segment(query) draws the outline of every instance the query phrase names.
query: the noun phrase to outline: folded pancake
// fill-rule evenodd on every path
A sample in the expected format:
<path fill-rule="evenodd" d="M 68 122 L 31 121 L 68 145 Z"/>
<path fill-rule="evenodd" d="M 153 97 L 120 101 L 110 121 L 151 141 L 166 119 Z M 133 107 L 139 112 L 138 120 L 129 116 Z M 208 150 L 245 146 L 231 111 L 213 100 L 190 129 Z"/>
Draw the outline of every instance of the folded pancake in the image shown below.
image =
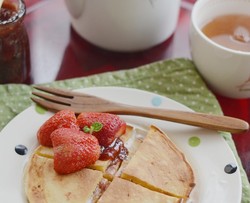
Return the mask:
<path fill-rule="evenodd" d="M 65 202 L 95 202 L 102 194 L 109 185 L 109 180 L 112 180 L 114 175 L 119 168 L 121 163 L 117 162 L 116 164 L 112 164 L 112 160 L 99 160 L 89 167 L 77 172 L 71 174 L 65 175 L 60 175 L 55 172 L 53 165 L 54 159 L 53 161 L 54 155 L 53 148 L 45 147 L 40 145 L 34 152 L 31 157 L 26 167 L 24 178 L 25 191 L 28 201 L 32 203 L 35 202 L 54 202 L 52 203 L 60 202 L 58 203 Z M 127 141 L 131 136 L 133 129 L 131 126 L 127 126 L 127 129 L 125 134 L 121 136 L 122 141 Z"/>
<path fill-rule="evenodd" d="M 37 155 L 38 154 L 33 154 L 32 158 L 30 159 L 25 171 L 24 182 L 26 197 L 30 203 L 39 203 L 48 202 L 59 203 L 70 202 L 74 203 L 91 201 L 93 199 L 93 195 L 100 182 L 102 181 L 102 173 L 99 171 L 88 169 L 84 169 L 80 171 L 66 175 L 60 175 L 55 172 L 53 166 L 53 159 L 51 159 Z"/>
<path fill-rule="evenodd" d="M 111 160 L 103 161 L 99 160 L 94 164 L 80 171 L 66 175 L 60 175 L 55 172 L 53 166 L 54 149 L 41 146 L 37 148 L 31 157 L 26 167 L 24 179 L 25 192 L 28 200 L 31 203 L 49 202 L 53 203 L 74 202 L 72 203 L 83 202 L 118 202 L 146 202 L 161 202 L 172 203 L 180 202 L 188 197 L 194 185 L 194 175 L 192 170 L 184 155 L 171 141 L 165 134 L 155 127 L 151 126 L 149 132 L 140 129 L 127 126 L 126 134 L 122 135 L 120 138 L 129 152 L 125 160 L 115 163 Z"/>
<path fill-rule="evenodd" d="M 180 199 L 162 194 L 148 189 L 136 184 L 120 178 L 116 177 L 109 186 L 108 188 L 103 194 L 99 200 L 98 203 L 117 203 L 115 202 L 124 203 L 138 203 L 142 202 L 153 203 L 177 203 L 181 201 Z"/>
<path fill-rule="evenodd" d="M 118 177 L 120 176 L 123 170 L 130 161 L 131 159 L 134 155 L 137 150 L 145 137 L 147 133 L 147 131 L 141 129 L 135 128 L 131 134 L 130 138 L 125 141 L 124 140 L 125 145 L 127 148 L 129 152 L 127 157 L 121 164 L 118 170 L 116 171 L 115 176 Z"/>
<path fill-rule="evenodd" d="M 122 172 L 121 177 L 128 180 L 141 185 L 152 190 L 156 191 L 173 196 L 187 198 L 191 191 L 194 186 L 194 175 L 192 169 L 186 159 L 184 155 L 172 142 L 164 133 L 157 128 L 152 125 L 146 137 L 143 142 L 139 147 L 135 154 L 127 165 Z"/>

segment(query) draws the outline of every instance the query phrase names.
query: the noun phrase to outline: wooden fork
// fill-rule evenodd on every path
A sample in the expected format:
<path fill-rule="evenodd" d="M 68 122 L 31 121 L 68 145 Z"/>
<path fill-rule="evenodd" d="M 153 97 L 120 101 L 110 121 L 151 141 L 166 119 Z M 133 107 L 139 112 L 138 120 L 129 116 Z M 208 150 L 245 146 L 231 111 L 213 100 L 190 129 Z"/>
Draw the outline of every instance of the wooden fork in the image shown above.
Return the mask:
<path fill-rule="evenodd" d="M 220 131 L 235 133 L 241 133 L 249 130 L 249 124 L 242 120 L 236 118 L 218 115 L 213 115 L 202 113 L 190 112 L 174 110 L 165 109 L 134 106 L 118 103 L 114 102 L 84 93 L 77 92 L 41 86 L 33 87 L 39 90 L 31 93 L 37 97 L 32 96 L 31 99 L 38 104 L 50 110 L 57 111 L 65 109 L 69 109 L 73 110 L 77 114 L 83 112 L 106 112 L 115 114 L 126 115 L 133 115 L 152 118 L 164 120 L 179 123 Z"/>

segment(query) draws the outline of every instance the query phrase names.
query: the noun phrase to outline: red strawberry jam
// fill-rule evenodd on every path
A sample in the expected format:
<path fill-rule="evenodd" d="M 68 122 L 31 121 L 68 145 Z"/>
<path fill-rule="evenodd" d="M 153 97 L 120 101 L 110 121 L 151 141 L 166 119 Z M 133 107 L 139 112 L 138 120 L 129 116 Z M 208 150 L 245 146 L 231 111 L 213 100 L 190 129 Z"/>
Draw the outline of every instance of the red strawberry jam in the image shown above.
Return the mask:
<path fill-rule="evenodd" d="M 25 5 L 23 1 L 11 1 L 5 0 L 0 10 L 0 43 L 1 41 L 0 50 L 0 84 L 9 83 L 29 83 L 28 79 L 29 77 L 30 66 L 30 62 L 29 43 L 27 34 L 25 28 L 23 24 L 23 20 L 25 15 Z"/>
<path fill-rule="evenodd" d="M 102 151 L 101 155 L 99 159 L 102 160 L 111 160 L 115 162 L 120 161 L 122 161 L 127 158 L 128 154 L 128 150 L 124 145 L 123 141 L 119 138 L 118 137 L 114 143 L 113 143 L 108 147 L 102 149 Z"/>

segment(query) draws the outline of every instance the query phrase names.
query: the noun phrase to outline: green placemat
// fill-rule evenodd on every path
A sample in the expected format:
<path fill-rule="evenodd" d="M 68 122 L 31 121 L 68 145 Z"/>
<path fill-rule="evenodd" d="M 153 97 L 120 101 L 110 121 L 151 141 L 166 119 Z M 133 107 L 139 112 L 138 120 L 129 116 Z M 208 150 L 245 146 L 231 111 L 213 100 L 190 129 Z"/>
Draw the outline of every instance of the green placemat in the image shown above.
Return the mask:
<path fill-rule="evenodd" d="M 99 86 L 117 86 L 135 88 L 153 92 L 165 96 L 182 103 L 195 111 L 216 114 L 222 114 L 221 108 L 215 97 L 208 89 L 198 73 L 192 61 L 185 59 L 176 59 L 172 60 L 162 61 L 139 67 L 134 69 L 111 72 L 84 77 L 71 79 L 60 81 L 56 81 L 47 85 L 56 87 L 72 89 Z M 30 95 L 31 95 L 32 86 L 12 84 L 0 85 L 0 130 L 13 118 L 22 111 L 31 105 Z M 233 141 L 230 133 L 223 133 L 224 137 L 232 149 L 239 163 L 242 177 L 243 196 L 242 203 L 250 203 L 250 188 L 248 180 L 239 158 Z"/>

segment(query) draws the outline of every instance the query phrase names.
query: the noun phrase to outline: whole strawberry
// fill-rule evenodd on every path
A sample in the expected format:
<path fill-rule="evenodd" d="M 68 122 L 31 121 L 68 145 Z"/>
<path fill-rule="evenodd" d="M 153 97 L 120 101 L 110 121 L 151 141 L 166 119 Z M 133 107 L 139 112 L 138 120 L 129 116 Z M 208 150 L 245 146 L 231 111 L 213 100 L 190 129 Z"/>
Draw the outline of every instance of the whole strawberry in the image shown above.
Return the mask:
<path fill-rule="evenodd" d="M 52 144 L 50 136 L 53 131 L 60 128 L 66 128 L 79 129 L 79 126 L 77 125 L 75 113 L 73 111 L 69 110 L 61 110 L 55 114 L 50 118 L 42 125 L 38 131 L 37 136 L 39 143 L 44 146 L 51 147 L 52 147 Z"/>
<path fill-rule="evenodd" d="M 81 131 L 73 129 L 65 128 L 61 128 L 54 131 L 51 135 L 51 139 L 53 144 L 54 158 L 54 168 L 57 173 L 62 174 L 67 174 L 75 172 L 80 170 L 90 165 L 95 163 L 98 159 L 100 155 L 100 146 L 97 139 L 93 135 L 87 134 Z"/>
<path fill-rule="evenodd" d="M 119 116 L 112 114 L 107 113 L 89 112 L 82 112 L 77 118 L 77 122 L 80 128 L 81 129 L 85 132 L 87 132 L 93 134 L 98 140 L 100 145 L 106 147 L 107 147 L 118 137 L 125 133 L 126 129 L 126 124 Z"/>

